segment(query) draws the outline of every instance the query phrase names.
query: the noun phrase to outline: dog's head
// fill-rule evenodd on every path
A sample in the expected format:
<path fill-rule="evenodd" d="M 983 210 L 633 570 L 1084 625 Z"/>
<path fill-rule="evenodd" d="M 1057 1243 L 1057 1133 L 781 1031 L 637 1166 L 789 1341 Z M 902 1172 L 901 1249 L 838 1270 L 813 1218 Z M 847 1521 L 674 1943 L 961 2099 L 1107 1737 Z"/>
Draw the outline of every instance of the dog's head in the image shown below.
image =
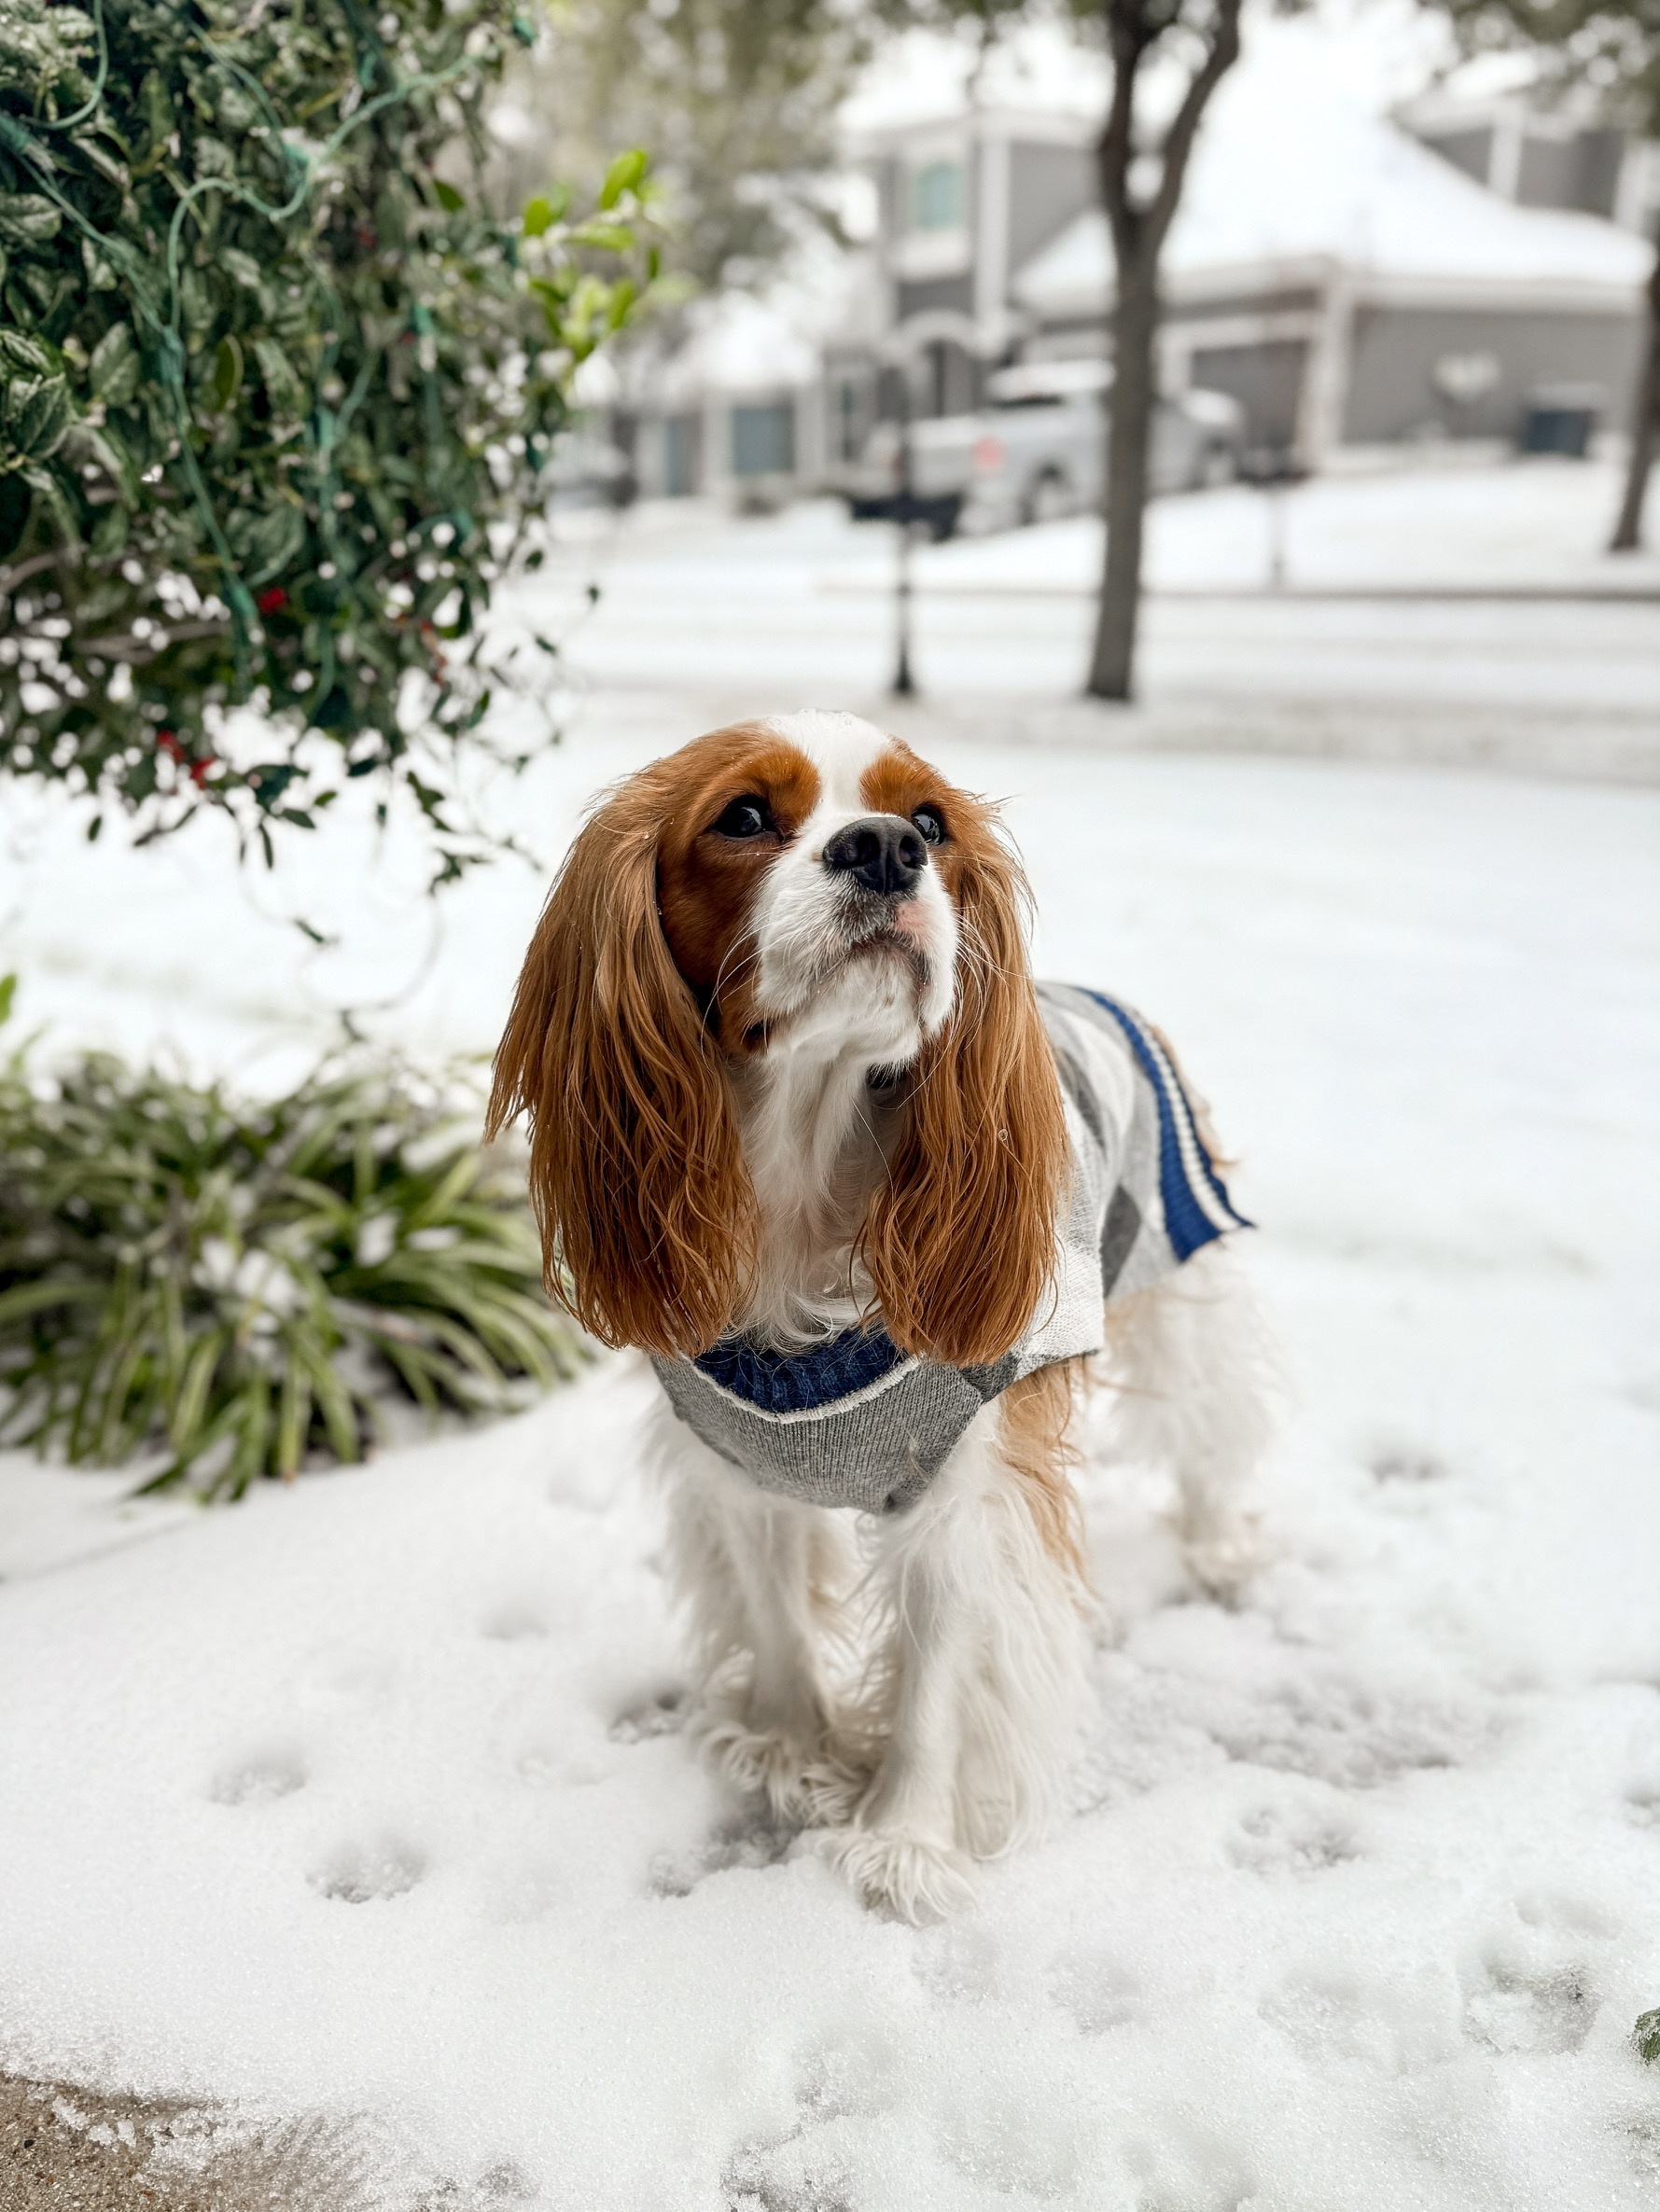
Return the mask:
<path fill-rule="evenodd" d="M 858 1059 L 881 1083 L 900 1079 L 902 1128 L 863 1226 L 858 1249 L 889 1332 L 901 1347 L 958 1365 L 999 1358 L 1025 1332 L 1053 1262 L 1053 1221 L 1066 1155 L 1058 1085 L 1032 990 L 1021 931 L 1025 882 L 986 803 L 954 787 L 902 744 L 849 715 L 806 713 L 736 726 L 702 737 L 614 788 L 589 817 L 555 883 L 526 959 L 495 1065 L 491 1130 L 527 1109 L 533 1122 L 531 1179 L 553 1290 L 601 1340 L 668 1354 L 706 1349 L 741 1307 L 755 1255 L 756 1207 L 742 1157 L 732 1085 L 738 1067 L 780 1051 Z"/>

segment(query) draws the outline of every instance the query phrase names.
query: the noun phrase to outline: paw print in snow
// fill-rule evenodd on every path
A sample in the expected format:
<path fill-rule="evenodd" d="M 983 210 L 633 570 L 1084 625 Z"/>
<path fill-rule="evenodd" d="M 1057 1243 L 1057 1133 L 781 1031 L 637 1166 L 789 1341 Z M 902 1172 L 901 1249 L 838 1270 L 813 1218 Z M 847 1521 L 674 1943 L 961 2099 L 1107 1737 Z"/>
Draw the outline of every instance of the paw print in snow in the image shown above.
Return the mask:
<path fill-rule="evenodd" d="M 1227 1855 L 1235 1865 L 1269 1878 L 1315 1874 L 1356 1858 L 1360 1855 L 1350 1821 L 1341 1813 L 1270 1803 L 1248 1812 L 1226 1844 Z"/>
<path fill-rule="evenodd" d="M 311 1885 L 324 1898 L 356 1904 L 392 1899 L 413 1889 L 426 1871 L 425 1857 L 413 1846 L 388 1837 L 371 1844 L 342 1844 L 308 1875 Z"/>
<path fill-rule="evenodd" d="M 1136 2022 L 1141 2003 L 1140 1986 L 1133 1972 L 1107 1953 L 1087 1950 L 1054 1959 L 1045 1976 L 1051 1997 L 1058 2008 L 1069 2014 L 1083 2036 L 1095 2037 Z"/>
<path fill-rule="evenodd" d="M 488 1611 L 481 1623 L 480 1634 L 486 1641 L 512 1643 L 540 1640 L 548 1635 L 547 1622 L 538 1607 L 518 1601 L 507 1601 Z"/>
<path fill-rule="evenodd" d="M 685 1718 L 685 1699 L 682 1690 L 667 1690 L 620 1715 L 610 1725 L 607 1733 L 613 1742 L 633 1744 L 680 1732 Z"/>
<path fill-rule="evenodd" d="M 229 1806 L 262 1806 L 300 1791 L 307 1783 L 308 1772 L 302 1758 L 294 1750 L 270 1748 L 228 1762 L 215 1774 L 207 1792 L 213 1802 Z"/>
<path fill-rule="evenodd" d="M 1369 1976 L 1321 1965 L 1290 1973 L 1259 2002 L 1259 2012 L 1311 2065 L 1320 2068 L 1362 2065 L 1386 2077 L 1398 2077 L 1444 2063 L 1457 2050 L 1455 1989 L 1432 1968 Z"/>
<path fill-rule="evenodd" d="M 1432 1450 L 1406 1443 L 1397 1442 L 1376 1446 L 1365 1458 L 1366 1468 L 1379 1483 L 1424 1484 L 1446 1480 L 1451 1471 L 1446 1462 Z"/>
<path fill-rule="evenodd" d="M 1577 2051 L 1585 2040 L 1599 2005 L 1583 1970 L 1573 1967 L 1526 1969 L 1497 1963 L 1487 1967 L 1486 1980 L 1472 1992 L 1466 2005 L 1466 2025 L 1472 2038 L 1496 2052 L 1557 2055 Z"/>
<path fill-rule="evenodd" d="M 704 1844 L 687 1853 L 660 1855 L 652 1863 L 649 1884 L 651 1894 L 661 1898 L 686 1898 L 708 1875 L 735 1869 L 758 1870 L 773 1866 L 785 1857 L 800 1832 L 792 1827 L 777 1827 L 761 1817 L 743 1818 L 721 1825 Z"/>
<path fill-rule="evenodd" d="M 1570 1894 L 1527 1895 L 1517 1901 L 1514 1925 L 1487 1941 L 1464 1973 L 1466 2030 L 1474 2040 L 1496 2052 L 1555 2055 L 1577 2052 L 1584 2042 L 1601 2007 L 1592 1960 L 1597 1948 L 1617 1941 L 1622 1933 L 1594 1903 Z"/>
<path fill-rule="evenodd" d="M 959 1919 L 930 1929 L 917 1941 L 912 1967 L 920 1983 L 935 1996 L 960 2001 L 978 2002 L 997 1995 L 1000 1970 L 999 1944 L 990 1927 L 983 1921 Z"/>
<path fill-rule="evenodd" d="M 947 2103 L 937 2122 L 939 2149 L 945 2162 L 975 2188 L 976 2198 L 983 2203 L 983 2191 L 1016 2201 L 1081 2202 L 1092 2159 L 1091 2124 L 1086 2113 L 1059 2101 L 1035 2099 L 1010 2087 L 997 2089 L 983 2083 Z"/>
<path fill-rule="evenodd" d="M 781 2141 L 742 2143 L 729 2157 L 721 2174 L 721 2212 L 856 2212 L 848 2177 L 841 2161 L 826 2146 L 794 2134 Z"/>

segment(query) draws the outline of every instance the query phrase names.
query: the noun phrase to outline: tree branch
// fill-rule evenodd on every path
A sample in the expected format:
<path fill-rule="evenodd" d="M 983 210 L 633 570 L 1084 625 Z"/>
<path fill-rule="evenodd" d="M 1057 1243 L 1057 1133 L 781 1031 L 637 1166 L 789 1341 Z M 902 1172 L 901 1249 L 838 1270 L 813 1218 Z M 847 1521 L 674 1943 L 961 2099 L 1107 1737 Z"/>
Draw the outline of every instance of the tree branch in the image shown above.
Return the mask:
<path fill-rule="evenodd" d="M 1196 132 L 1207 104 L 1221 79 L 1238 59 L 1240 49 L 1239 24 L 1241 0 L 1218 0 L 1217 21 L 1206 59 L 1191 82 L 1161 146 L 1162 172 L 1159 188 L 1147 211 L 1146 220 L 1155 251 L 1161 246 L 1178 206 Z"/>
<path fill-rule="evenodd" d="M 137 663 L 153 660 L 177 643 L 229 634 L 230 625 L 228 619 L 204 619 L 186 621 L 163 621 L 159 625 L 165 633 L 160 641 L 125 633 L 76 640 L 77 655 Z"/>
<path fill-rule="evenodd" d="M 1139 241 L 1139 215 L 1131 199 L 1128 178 L 1134 157 L 1133 131 L 1136 78 L 1148 40 L 1145 7 L 1139 0 L 1107 0 L 1106 13 L 1113 73 L 1109 107 L 1097 149 L 1100 189 L 1121 266 L 1136 253 Z"/>
<path fill-rule="evenodd" d="M 75 550 L 67 546 L 61 546 L 34 555 L 11 568 L 0 568 L 0 598 L 9 597 L 20 584 L 33 575 L 48 569 L 76 565 Z"/>

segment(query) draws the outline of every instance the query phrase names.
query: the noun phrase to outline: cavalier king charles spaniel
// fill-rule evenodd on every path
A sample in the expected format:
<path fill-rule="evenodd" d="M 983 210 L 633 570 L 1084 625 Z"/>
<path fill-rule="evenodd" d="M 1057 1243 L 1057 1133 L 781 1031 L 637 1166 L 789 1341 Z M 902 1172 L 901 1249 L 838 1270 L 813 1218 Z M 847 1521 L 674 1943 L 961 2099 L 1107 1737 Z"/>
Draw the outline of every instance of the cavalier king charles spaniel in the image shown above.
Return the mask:
<path fill-rule="evenodd" d="M 1175 1476 L 1179 1533 L 1198 1579 L 1222 1589 L 1251 1570 L 1253 1519 L 1240 1500 L 1267 1440 L 1262 1334 L 1223 1240 L 1237 1226 L 1203 1116 L 1158 1031 L 1113 998 L 1031 979 L 1023 935 L 1025 883 L 988 804 L 950 784 L 903 744 L 851 715 L 807 711 L 718 730 L 629 778 L 598 803 L 566 857 L 528 952 L 495 1066 L 490 1131 L 529 1115 L 531 1183 L 552 1294 L 601 1342 L 648 1353 L 659 1379 L 655 1454 L 671 1480 L 669 1569 L 691 1630 L 698 1682 L 689 1725 L 719 1772 L 788 1823 L 830 1830 L 825 1846 L 863 1897 L 913 1919 L 947 1913 L 966 1898 L 969 1866 L 1041 1831 L 1061 1801 L 1086 1681 L 1088 1593 L 1071 1437 L 1086 1367 L 1111 1389 L 1116 1451 Z"/>

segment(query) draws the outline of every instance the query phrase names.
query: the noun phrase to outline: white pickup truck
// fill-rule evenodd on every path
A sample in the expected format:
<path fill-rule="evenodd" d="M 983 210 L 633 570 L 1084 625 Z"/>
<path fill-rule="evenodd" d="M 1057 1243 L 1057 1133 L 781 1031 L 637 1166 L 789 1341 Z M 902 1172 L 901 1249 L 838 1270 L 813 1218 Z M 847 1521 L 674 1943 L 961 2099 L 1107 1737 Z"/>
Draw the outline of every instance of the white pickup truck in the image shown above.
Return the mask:
<path fill-rule="evenodd" d="M 1110 365 L 1100 360 L 1020 364 L 996 372 L 987 382 L 988 407 L 977 413 L 914 422 L 910 426 L 912 511 L 940 539 L 956 532 L 991 532 L 1098 508 L 1103 486 L 1107 425 L 1103 396 L 1112 382 Z M 1244 416 L 1236 401 L 1220 393 L 1194 389 L 1156 403 L 1149 476 L 1153 494 L 1226 482 L 1237 473 L 1244 439 Z M 857 462 L 845 467 L 832 486 L 845 498 L 854 520 L 892 519 L 898 510 L 902 469 L 900 425 L 887 421 L 873 427 Z"/>

